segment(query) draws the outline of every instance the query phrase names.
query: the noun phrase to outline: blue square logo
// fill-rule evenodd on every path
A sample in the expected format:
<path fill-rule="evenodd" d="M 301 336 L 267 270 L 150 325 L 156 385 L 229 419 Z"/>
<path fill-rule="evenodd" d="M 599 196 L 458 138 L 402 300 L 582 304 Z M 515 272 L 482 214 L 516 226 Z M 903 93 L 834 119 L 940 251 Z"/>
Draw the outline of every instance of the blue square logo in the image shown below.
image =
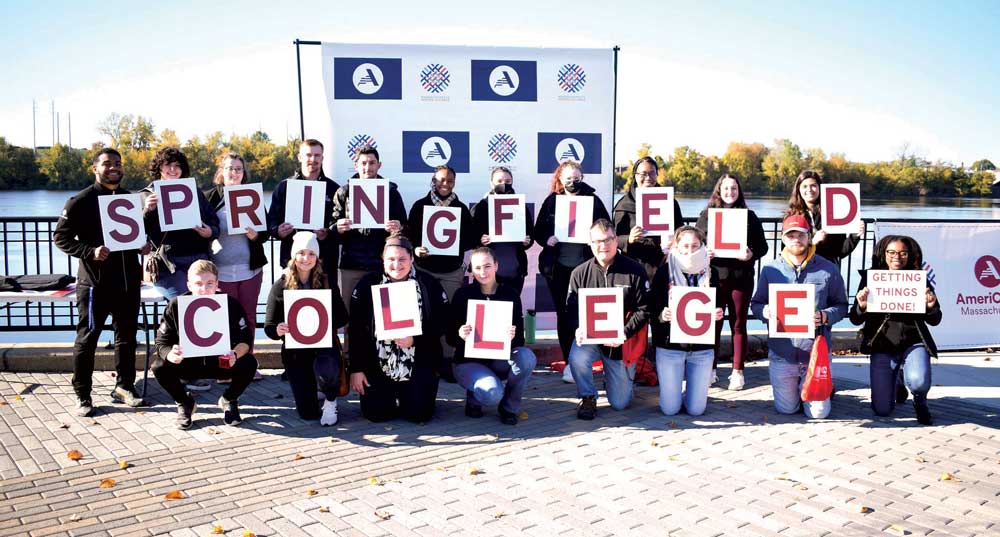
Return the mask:
<path fill-rule="evenodd" d="M 537 63 L 532 61 L 492 60 L 471 60 L 471 101 L 514 101 L 533 102 L 537 101 Z"/>
<path fill-rule="evenodd" d="M 470 169 L 470 136 L 468 131 L 402 131 L 402 172 L 410 173 L 432 172 L 438 166 L 448 164 L 458 173 L 468 173 Z"/>
<path fill-rule="evenodd" d="M 397 58 L 356 58 L 334 57 L 334 99 L 395 100 L 400 100 L 402 96 L 401 59 Z"/>
<path fill-rule="evenodd" d="M 600 174 L 602 162 L 602 135 L 598 133 L 538 133 L 538 140 L 537 173 L 544 174 L 551 174 L 564 160 L 573 160 L 580 163 L 583 173 L 588 174 Z"/>

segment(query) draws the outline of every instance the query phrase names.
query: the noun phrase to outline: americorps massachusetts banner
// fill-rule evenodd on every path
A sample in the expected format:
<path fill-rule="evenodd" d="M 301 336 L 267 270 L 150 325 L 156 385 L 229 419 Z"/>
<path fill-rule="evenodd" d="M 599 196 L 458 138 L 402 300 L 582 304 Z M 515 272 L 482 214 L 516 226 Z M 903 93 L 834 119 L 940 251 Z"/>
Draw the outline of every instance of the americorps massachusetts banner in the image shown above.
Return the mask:
<path fill-rule="evenodd" d="M 882 223 L 876 222 L 876 239 L 888 235 L 907 235 L 913 237 L 921 246 L 928 283 L 934 287 L 942 308 L 943 318 L 939 326 L 929 328 L 940 350 L 995 346 L 1000 345 L 1000 246 L 1000 224 L 940 223 Z"/>
<path fill-rule="evenodd" d="M 342 185 L 353 172 L 357 148 L 367 144 L 379 150 L 382 176 L 396 183 L 408 209 L 429 191 L 434 167 L 447 163 L 457 171 L 455 192 L 470 208 L 487 193 L 490 171 L 501 165 L 512 171 L 516 193 L 526 194 L 529 208 L 536 211 L 548 194 L 553 171 L 563 159 L 580 161 L 587 183 L 594 187 L 610 213 L 612 208 L 614 101 L 615 93 L 614 50 L 605 49 L 510 48 L 323 43 L 322 48 L 322 71 L 332 136 L 326 143 L 324 170 Z M 530 279 L 525 287 L 524 307 L 535 307 L 534 281 Z M 535 274 L 534 255 L 530 255 L 530 274 Z"/>

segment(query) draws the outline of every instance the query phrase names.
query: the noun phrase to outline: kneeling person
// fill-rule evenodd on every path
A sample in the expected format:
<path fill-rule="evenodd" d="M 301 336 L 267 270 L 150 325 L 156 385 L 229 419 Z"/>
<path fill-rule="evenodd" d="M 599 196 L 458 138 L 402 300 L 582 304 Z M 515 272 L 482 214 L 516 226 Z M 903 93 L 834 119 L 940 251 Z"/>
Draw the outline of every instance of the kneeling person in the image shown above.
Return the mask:
<path fill-rule="evenodd" d="M 179 429 L 188 429 L 191 425 L 196 403 L 180 379 L 231 379 L 230 383 L 218 402 L 226 425 L 238 425 L 241 421 L 238 406 L 238 399 L 250 384 L 259 364 L 249 350 L 254 336 L 250 328 L 243 309 L 237 300 L 227 296 L 231 351 L 221 356 L 195 357 L 185 358 L 180 343 L 178 299 L 174 298 L 168 305 L 155 340 L 157 357 L 152 366 L 153 373 L 160 385 L 178 405 L 178 414 L 176 424 Z M 206 260 L 198 260 L 190 266 L 187 277 L 188 295 L 203 296 L 215 294 L 218 286 L 218 270 L 215 264 Z"/>

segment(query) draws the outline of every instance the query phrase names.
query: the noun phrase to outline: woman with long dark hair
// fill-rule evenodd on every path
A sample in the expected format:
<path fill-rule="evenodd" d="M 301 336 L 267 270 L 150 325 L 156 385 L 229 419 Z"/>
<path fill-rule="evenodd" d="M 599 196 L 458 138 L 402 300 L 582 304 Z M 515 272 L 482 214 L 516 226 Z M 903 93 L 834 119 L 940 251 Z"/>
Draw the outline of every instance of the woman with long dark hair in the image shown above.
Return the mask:
<path fill-rule="evenodd" d="M 805 170 L 799 174 L 794 184 L 785 214 L 801 214 L 805 216 L 812 229 L 812 243 L 816 248 L 817 254 L 832 262 L 839 267 L 842 259 L 849 256 L 861 241 L 865 231 L 865 223 L 861 220 L 857 233 L 847 234 L 840 233 L 834 234 L 828 234 L 823 228 L 820 194 L 822 179 L 818 172 L 811 170 Z"/>
<path fill-rule="evenodd" d="M 917 420 L 920 424 L 931 425 L 932 421 L 927 402 L 927 396 L 931 383 L 930 357 L 937 357 L 937 349 L 927 325 L 937 326 L 942 318 L 942 312 L 932 286 L 928 283 L 925 295 L 926 312 L 922 314 L 910 313 L 875 313 L 867 311 L 869 292 L 867 284 L 867 271 L 863 270 L 855 303 L 850 312 L 850 320 L 856 325 L 861 325 L 861 351 L 870 354 L 871 405 L 876 415 L 889 416 L 896 405 L 907 400 L 907 388 L 912 392 Z M 880 239 L 875 248 L 870 270 L 924 270 L 921 247 L 912 237 L 898 235 L 889 235 Z"/>
<path fill-rule="evenodd" d="M 637 221 L 636 198 L 638 189 L 657 186 L 658 166 L 655 159 L 647 156 L 639 159 L 633 164 L 631 185 L 615 205 L 613 211 L 619 251 L 641 263 L 647 271 L 647 276 L 652 279 L 657 269 L 665 260 L 664 247 L 669 248 L 672 237 L 666 237 L 666 244 L 661 244 L 661 237 L 657 235 L 650 236 Z M 674 229 L 684 225 L 682 212 L 675 196 L 674 203 Z"/>
<path fill-rule="evenodd" d="M 724 310 L 728 310 L 733 352 L 732 369 L 728 390 L 742 390 L 745 384 L 744 373 L 744 363 L 748 355 L 747 321 L 754 283 L 756 261 L 766 255 L 769 249 L 760 220 L 754 212 L 747 207 L 742 186 L 738 178 L 730 174 L 724 174 L 716 182 L 706 208 L 700 214 L 696 227 L 707 234 L 709 209 L 747 209 L 747 249 L 737 258 L 712 257 L 711 266 L 717 270 L 719 280 L 717 294 L 718 305 Z M 713 376 L 719 360 L 722 322 L 715 324 L 716 338 L 713 366 Z"/>

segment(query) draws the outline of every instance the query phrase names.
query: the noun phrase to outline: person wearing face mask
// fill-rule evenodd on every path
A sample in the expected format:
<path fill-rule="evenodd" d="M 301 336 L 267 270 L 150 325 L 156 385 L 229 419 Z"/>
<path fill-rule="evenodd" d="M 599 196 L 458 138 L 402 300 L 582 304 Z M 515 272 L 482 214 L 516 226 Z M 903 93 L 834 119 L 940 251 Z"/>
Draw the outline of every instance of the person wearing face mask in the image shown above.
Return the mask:
<path fill-rule="evenodd" d="M 828 234 L 822 228 L 822 216 L 820 194 L 821 176 L 813 170 L 805 170 L 799 174 L 793 188 L 785 214 L 800 214 L 805 216 L 813 231 L 811 242 L 816 248 L 816 254 L 821 256 L 835 264 L 839 269 L 842 259 L 849 256 L 861 241 L 866 229 L 864 221 L 860 221 L 857 233 L 849 234 Z"/>
<path fill-rule="evenodd" d="M 861 352 L 870 354 L 871 407 L 877 416 L 890 416 L 897 403 L 904 403 L 908 396 L 907 388 L 913 393 L 915 414 L 919 423 L 929 425 L 933 424 L 927 401 L 927 395 L 931 385 L 931 357 L 937 357 L 937 349 L 927 325 L 937 326 L 942 320 L 942 309 L 929 282 L 926 291 L 926 311 L 922 314 L 900 313 L 875 313 L 867 311 L 869 294 L 867 283 L 868 270 L 862 270 L 856 300 L 850 312 L 850 321 L 856 325 L 862 325 Z M 922 250 L 917 242 L 909 236 L 889 235 L 880 239 L 873 254 L 871 270 L 923 270 Z"/>
<path fill-rule="evenodd" d="M 626 255 L 640 262 L 647 271 L 647 276 L 652 279 L 657 269 L 665 260 L 664 249 L 669 249 L 669 244 L 661 244 L 661 237 L 657 235 L 650 236 L 636 221 L 636 192 L 639 188 L 657 187 L 658 166 L 654 159 L 648 156 L 639 159 L 633 164 L 632 182 L 630 186 L 614 207 L 613 211 L 619 249 Z M 680 206 L 675 197 L 674 202 L 674 216 L 675 228 L 680 227 L 684 221 Z"/>
<path fill-rule="evenodd" d="M 782 223 L 782 240 L 784 247 L 780 255 L 762 268 L 751 303 L 751 310 L 756 317 L 767 323 L 775 321 L 775 309 L 769 303 L 769 285 L 774 284 L 810 284 L 814 286 L 816 303 L 813 323 L 818 333 L 831 342 L 831 327 L 847 314 L 848 306 L 844 281 L 837 266 L 816 253 L 816 247 L 810 243 L 810 228 L 805 216 L 797 213 L 785 217 Z M 808 418 L 825 419 L 831 411 L 831 400 L 802 402 L 800 392 L 807 373 L 814 338 L 768 338 L 769 373 L 776 411 L 783 414 L 793 414 L 802 409 Z"/>
<path fill-rule="evenodd" d="M 413 264 L 413 245 L 407 238 L 396 235 L 387 239 L 382 250 L 382 270 L 367 274 L 358 283 L 351 296 L 351 320 L 348 330 L 352 343 L 351 358 L 349 362 L 351 388 L 359 394 L 362 414 L 371 422 L 382 422 L 399 417 L 415 423 L 429 422 L 434 412 L 442 350 L 440 340 L 449 315 L 447 295 L 435 279 L 427 274 L 416 270 Z M 422 334 L 389 340 L 376 340 L 372 286 L 414 280 L 418 289 L 417 302 L 421 320 Z"/>
<path fill-rule="evenodd" d="M 476 419 L 483 416 L 483 406 L 497 405 L 497 412 L 501 422 L 508 425 L 517 425 L 522 397 L 537 360 L 532 350 L 525 346 L 523 312 L 519 293 L 497 281 L 498 263 L 491 249 L 487 247 L 474 249 L 470 257 L 470 267 L 476 282 L 458 289 L 452 301 L 450 323 L 445 333 L 455 350 L 455 377 L 467 393 L 465 415 Z M 471 336 L 473 327 L 467 323 L 468 305 L 469 300 L 493 300 L 513 303 L 511 323 L 507 331 L 507 336 L 511 341 L 511 352 L 508 360 L 465 358 L 464 353 L 466 340 Z M 490 323 L 503 323 L 505 319 L 489 319 Z"/>
<path fill-rule="evenodd" d="M 760 220 L 754 212 L 748 209 L 739 178 L 725 173 L 715 184 L 707 206 L 700 214 L 696 225 L 703 233 L 708 234 L 708 209 L 747 209 L 747 247 L 739 258 L 725 258 L 713 257 L 711 264 L 717 270 L 719 281 L 717 295 L 718 303 L 724 311 L 728 309 L 733 351 L 733 363 L 728 390 L 741 390 L 745 387 L 744 364 L 748 354 L 747 322 L 750 298 L 753 290 L 756 262 L 768 253 L 769 249 Z M 721 334 L 723 323 L 716 323 L 716 339 L 713 362 L 713 384 L 721 347 Z"/>
<path fill-rule="evenodd" d="M 593 258 L 593 253 L 587 244 L 569 243 L 561 243 L 555 234 L 556 197 L 561 195 L 574 196 L 589 196 L 594 198 L 592 222 L 609 219 L 605 205 L 597 195 L 595 189 L 583 181 L 583 173 L 580 164 L 571 160 L 566 160 L 557 167 L 554 173 L 549 193 L 538 212 L 532 235 L 533 240 L 544 248 L 537 262 L 540 270 L 547 283 L 556 312 L 559 343 L 564 359 L 568 359 L 574 338 L 575 326 L 575 312 L 567 312 L 567 295 L 571 273 L 576 267 Z M 587 222 L 579 223 L 586 226 Z"/>
<path fill-rule="evenodd" d="M 673 313 L 669 306 L 669 296 L 674 287 L 718 287 L 718 270 L 709 264 L 710 256 L 705 244 L 705 235 L 700 229 L 690 226 L 682 226 L 676 230 L 667 263 L 661 266 L 655 274 L 650 291 L 650 309 L 653 344 L 656 348 L 656 367 L 659 384 L 660 408 L 665 415 L 675 415 L 680 411 L 682 404 L 688 414 L 694 416 L 703 414 L 706 408 L 712 373 L 713 345 L 703 344 L 671 343 L 669 336 Z M 717 325 L 724 313 L 721 308 L 716 308 L 714 319 Z M 682 393 L 682 383 L 687 387 Z"/>
<path fill-rule="evenodd" d="M 501 166 L 493 169 L 490 176 L 490 190 L 470 209 L 473 221 L 474 237 L 478 237 L 480 245 L 490 247 L 493 251 L 498 264 L 497 278 L 498 282 L 521 293 L 528 270 L 528 262 L 526 252 L 531 246 L 534 223 L 530 217 L 526 205 L 524 216 L 527 236 L 520 242 L 492 242 L 489 235 L 489 195 L 515 194 L 512 175 L 509 169 Z"/>

